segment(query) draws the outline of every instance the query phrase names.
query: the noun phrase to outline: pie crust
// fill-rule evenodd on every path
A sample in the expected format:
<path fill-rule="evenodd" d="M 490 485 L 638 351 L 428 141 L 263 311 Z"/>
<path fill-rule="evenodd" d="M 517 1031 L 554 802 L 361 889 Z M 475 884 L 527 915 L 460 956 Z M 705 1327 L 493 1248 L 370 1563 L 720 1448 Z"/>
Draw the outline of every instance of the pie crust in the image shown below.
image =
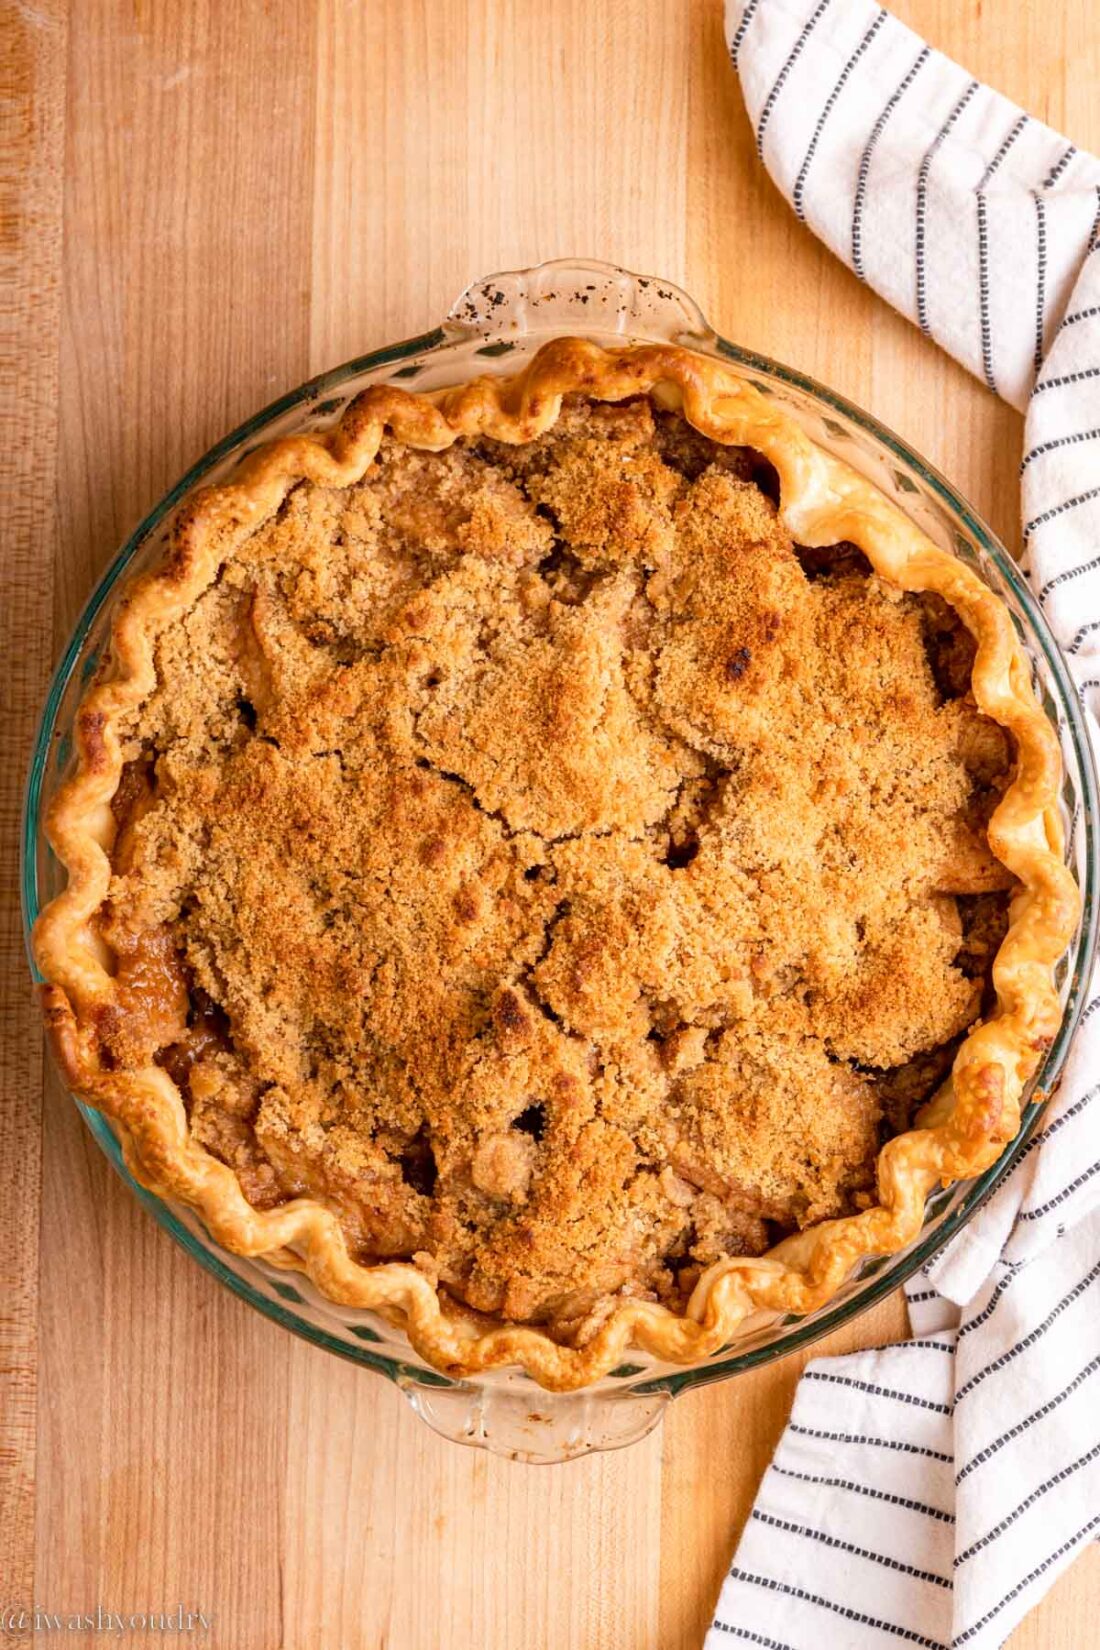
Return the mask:
<path fill-rule="evenodd" d="M 196 1208 L 215 1239 L 230 1250 L 304 1272 L 333 1302 L 377 1311 L 406 1331 L 415 1349 L 435 1367 L 457 1378 L 516 1363 L 547 1389 L 579 1389 L 608 1373 L 635 1347 L 673 1363 L 696 1363 L 720 1351 L 755 1313 L 809 1313 L 829 1300 L 862 1256 L 894 1254 L 918 1236 L 929 1191 L 989 1168 L 1019 1129 L 1021 1093 L 1061 1023 L 1053 970 L 1073 934 L 1079 908 L 1078 890 L 1065 864 L 1057 800 L 1062 770 L 1057 736 L 1039 706 L 1007 609 L 970 569 L 936 546 L 867 480 L 816 445 L 775 402 L 710 359 L 664 344 L 605 350 L 577 338 L 550 341 L 516 377 L 482 378 L 427 397 L 385 384 L 366 389 L 329 433 L 284 438 L 249 455 L 231 482 L 200 491 L 183 507 L 165 564 L 128 585 L 116 607 L 108 666 L 80 705 L 75 724 L 75 767 L 50 808 L 46 832 L 69 882 L 38 919 L 33 936 L 46 1022 L 65 1077 L 75 1093 L 113 1119 L 130 1173 L 150 1190 Z M 775 468 L 781 526 L 804 548 L 850 544 L 863 553 L 885 590 L 932 593 L 948 603 L 976 642 L 970 688 L 979 710 L 1009 733 L 1016 754 L 1012 776 L 987 826 L 989 848 L 1015 879 L 1007 930 L 991 969 L 996 1001 L 959 1046 L 950 1076 L 918 1115 L 917 1125 L 889 1139 L 878 1152 L 873 1206 L 807 1225 L 763 1254 L 719 1258 L 702 1271 L 682 1310 L 617 1291 L 596 1303 L 567 1344 L 536 1324 L 507 1322 L 465 1308 L 437 1286 L 431 1269 L 408 1260 L 363 1264 L 354 1258 L 337 1213 L 309 1195 L 261 1209 L 247 1199 L 237 1173 L 193 1137 L 180 1088 L 162 1064 L 127 1065 L 106 1057 L 99 1028 L 127 1007 L 98 921 L 108 895 L 118 824 L 113 807 L 129 757 L 124 726 L 157 686 L 156 644 L 165 629 L 192 608 L 230 554 L 273 517 L 297 482 L 344 489 L 362 480 L 385 435 L 406 449 L 436 454 L 475 436 L 516 448 L 555 426 L 566 395 L 612 404 L 643 395 L 721 446 L 752 448 Z"/>

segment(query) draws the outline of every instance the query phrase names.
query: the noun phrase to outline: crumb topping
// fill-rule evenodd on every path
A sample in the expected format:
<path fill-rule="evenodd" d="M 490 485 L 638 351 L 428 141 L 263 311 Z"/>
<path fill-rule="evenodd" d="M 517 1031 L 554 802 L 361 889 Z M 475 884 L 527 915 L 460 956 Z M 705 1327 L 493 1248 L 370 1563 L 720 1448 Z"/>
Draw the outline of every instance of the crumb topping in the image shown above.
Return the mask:
<path fill-rule="evenodd" d="M 259 1208 L 307 1193 L 333 1208 L 358 1259 L 413 1257 L 477 1311 L 567 1327 L 615 1291 L 679 1300 L 719 1254 L 762 1254 L 779 1235 L 872 1201 L 876 1152 L 943 1078 L 953 1043 L 978 1016 L 1011 878 L 988 850 L 984 824 L 1012 769 L 1008 738 L 969 698 L 970 639 L 946 602 L 893 591 L 847 546 L 808 552 L 791 542 L 777 517 L 767 465 L 748 450 L 722 448 L 642 398 L 613 406 L 568 400 L 555 427 L 525 448 L 477 440 L 431 455 L 386 442 L 361 484 L 341 491 L 301 482 L 156 645 L 157 686 L 132 723 L 103 932 L 118 959 L 119 1001 L 98 1028 L 106 1058 L 124 1066 L 159 1061 L 181 1086 L 195 1137 L 232 1168 Z"/>

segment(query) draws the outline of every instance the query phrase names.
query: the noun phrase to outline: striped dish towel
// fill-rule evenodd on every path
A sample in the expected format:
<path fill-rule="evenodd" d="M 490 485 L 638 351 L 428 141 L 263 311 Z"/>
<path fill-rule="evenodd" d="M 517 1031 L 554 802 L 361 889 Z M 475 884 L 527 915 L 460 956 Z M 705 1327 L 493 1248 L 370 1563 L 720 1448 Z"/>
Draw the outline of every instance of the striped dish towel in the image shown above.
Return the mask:
<path fill-rule="evenodd" d="M 906 1286 L 913 1338 L 903 1345 L 810 1363 L 721 1594 L 705 1650 L 738 1643 L 773 1650 L 880 1650 L 903 1643 L 929 1650 L 998 1647 L 1100 1526 L 1100 980 L 1092 980 L 1078 1036 L 1046 1125 L 992 1201 L 944 1253 Z M 1100 163 L 941 56 L 870 0 L 728 0 L 727 34 L 762 160 L 798 215 L 869 284 L 1026 416 L 1022 482 L 1024 565 L 1073 670 L 1095 745 L 1100 693 Z"/>

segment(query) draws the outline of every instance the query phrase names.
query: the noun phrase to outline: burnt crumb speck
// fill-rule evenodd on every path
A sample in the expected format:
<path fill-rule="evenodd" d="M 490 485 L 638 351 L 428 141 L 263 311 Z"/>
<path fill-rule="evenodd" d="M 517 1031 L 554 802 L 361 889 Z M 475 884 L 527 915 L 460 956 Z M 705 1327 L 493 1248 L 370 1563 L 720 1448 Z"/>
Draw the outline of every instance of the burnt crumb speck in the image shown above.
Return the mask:
<path fill-rule="evenodd" d="M 751 650 L 746 646 L 739 646 L 727 660 L 725 668 L 725 672 L 728 678 L 734 681 L 738 681 L 745 675 L 752 658 Z"/>
<path fill-rule="evenodd" d="M 495 309 L 506 302 L 506 294 L 498 287 L 485 283 L 479 289 L 482 296 L 489 304 L 491 308 Z"/>

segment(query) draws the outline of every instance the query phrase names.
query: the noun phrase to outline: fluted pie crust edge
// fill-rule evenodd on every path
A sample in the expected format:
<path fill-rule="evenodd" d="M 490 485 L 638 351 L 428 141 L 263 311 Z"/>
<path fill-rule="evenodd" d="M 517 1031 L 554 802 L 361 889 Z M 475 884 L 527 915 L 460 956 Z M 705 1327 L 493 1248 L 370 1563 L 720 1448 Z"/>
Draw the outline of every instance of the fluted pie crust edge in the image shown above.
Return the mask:
<path fill-rule="evenodd" d="M 224 1248 L 305 1272 L 324 1295 L 345 1306 L 374 1309 L 405 1330 L 416 1350 L 435 1368 L 457 1378 L 519 1364 L 542 1386 L 560 1391 L 581 1388 L 608 1373 L 635 1347 L 674 1364 L 696 1363 L 720 1351 L 753 1313 L 811 1313 L 830 1299 L 862 1256 L 896 1253 L 919 1234 L 929 1191 L 986 1170 L 1018 1131 L 1022 1091 L 1062 1021 L 1053 970 L 1076 928 L 1080 895 L 1065 864 L 1057 801 L 1062 766 L 1057 736 L 1036 700 L 1008 610 L 971 570 L 934 544 L 866 479 L 819 447 L 771 400 L 713 360 L 667 344 L 605 349 L 567 336 L 547 343 L 515 377 L 482 378 L 428 397 L 386 384 L 367 388 L 330 432 L 281 439 L 248 455 L 231 482 L 198 491 L 176 520 L 166 563 L 125 586 L 114 615 L 108 672 L 90 691 L 75 716 L 75 768 L 48 810 L 47 838 L 68 874 L 67 886 L 41 913 L 32 936 L 46 1022 L 65 1077 L 76 1095 L 114 1121 L 130 1174 L 156 1194 L 191 1205 Z M 440 452 L 460 437 L 482 435 L 511 444 L 528 443 L 553 425 L 569 392 L 608 402 L 647 393 L 714 441 L 759 450 L 778 472 L 781 520 L 796 541 L 813 548 L 849 540 L 862 550 L 879 576 L 900 590 L 937 592 L 955 609 L 978 644 L 971 682 L 979 709 L 1012 733 L 1017 769 L 987 828 L 991 849 L 1019 880 L 1005 937 L 992 967 L 996 1012 L 972 1030 L 957 1053 L 951 1078 L 920 1114 L 917 1127 L 888 1141 L 877 1156 L 877 1207 L 806 1228 L 759 1258 L 723 1258 L 703 1272 L 682 1316 L 652 1301 L 613 1297 L 588 1320 L 580 1345 L 560 1345 L 535 1326 L 494 1325 L 442 1299 L 430 1279 L 409 1262 L 362 1265 L 352 1258 L 336 1215 L 309 1197 L 263 1212 L 249 1205 L 234 1172 L 191 1138 L 181 1092 L 162 1067 L 111 1071 L 102 1063 L 94 1025 L 116 989 L 92 925 L 108 891 L 114 822 L 110 804 L 123 772 L 120 724 L 155 687 L 154 645 L 161 630 L 193 604 L 227 554 L 266 521 L 299 480 L 342 488 L 358 482 L 374 458 L 384 431 L 408 447 Z"/>

